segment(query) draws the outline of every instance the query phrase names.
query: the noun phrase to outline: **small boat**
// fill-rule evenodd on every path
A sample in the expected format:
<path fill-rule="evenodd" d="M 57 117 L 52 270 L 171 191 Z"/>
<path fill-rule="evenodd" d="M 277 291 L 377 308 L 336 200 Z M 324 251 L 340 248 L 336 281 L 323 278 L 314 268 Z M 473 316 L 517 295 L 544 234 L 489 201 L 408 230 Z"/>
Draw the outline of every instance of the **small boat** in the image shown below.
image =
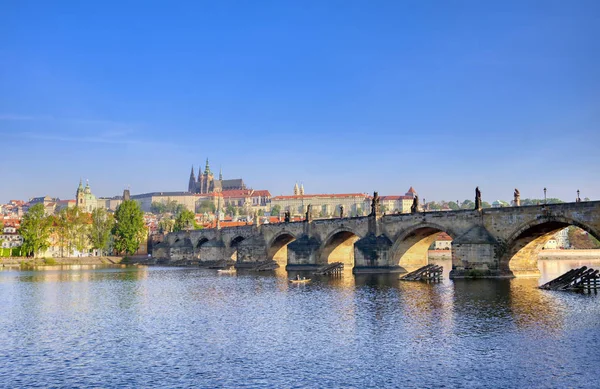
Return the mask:
<path fill-rule="evenodd" d="M 304 283 L 309 282 L 312 280 L 309 278 L 304 278 L 300 279 L 289 279 L 289 282 L 292 283 Z"/>
<path fill-rule="evenodd" d="M 229 274 L 236 273 L 236 269 L 234 268 L 230 268 L 226 269 L 220 269 L 217 271 L 218 273 Z"/>

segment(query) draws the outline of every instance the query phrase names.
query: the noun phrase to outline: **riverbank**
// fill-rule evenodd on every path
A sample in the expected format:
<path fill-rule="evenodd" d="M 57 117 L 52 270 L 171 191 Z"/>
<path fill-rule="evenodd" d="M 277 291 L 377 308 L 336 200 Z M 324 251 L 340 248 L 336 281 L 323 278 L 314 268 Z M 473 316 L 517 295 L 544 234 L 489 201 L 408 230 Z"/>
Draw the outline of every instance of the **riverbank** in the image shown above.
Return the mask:
<path fill-rule="evenodd" d="M 537 259 L 544 260 L 563 260 L 561 259 L 577 260 L 600 259 L 600 249 L 582 249 L 578 250 L 542 250 L 539 255 Z"/>
<path fill-rule="evenodd" d="M 26 267 L 41 266 L 81 265 L 101 265 L 120 264 L 124 257 L 106 256 L 101 257 L 79 257 L 57 258 L 32 258 L 20 257 L 0 258 L 0 267 L 18 267 L 22 266 Z"/>

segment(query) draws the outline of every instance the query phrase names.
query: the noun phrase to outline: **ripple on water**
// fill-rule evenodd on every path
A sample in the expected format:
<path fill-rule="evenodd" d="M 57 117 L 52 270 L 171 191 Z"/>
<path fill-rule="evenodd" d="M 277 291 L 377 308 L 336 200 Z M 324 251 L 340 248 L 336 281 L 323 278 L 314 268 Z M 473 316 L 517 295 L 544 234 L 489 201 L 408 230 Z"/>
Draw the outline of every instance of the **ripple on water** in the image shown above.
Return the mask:
<path fill-rule="evenodd" d="M 308 285 L 289 285 L 283 272 L 276 276 L 245 272 L 224 276 L 210 270 L 161 268 L 125 268 L 26 272 L 0 272 L 0 387 L 134 387 L 319 388 L 444 387 L 595 387 L 595 372 L 600 360 L 600 301 L 597 297 L 537 290 L 537 279 L 459 281 L 430 284 L 399 282 L 396 276 L 353 276 L 347 273 L 340 279 L 317 277 Z"/>

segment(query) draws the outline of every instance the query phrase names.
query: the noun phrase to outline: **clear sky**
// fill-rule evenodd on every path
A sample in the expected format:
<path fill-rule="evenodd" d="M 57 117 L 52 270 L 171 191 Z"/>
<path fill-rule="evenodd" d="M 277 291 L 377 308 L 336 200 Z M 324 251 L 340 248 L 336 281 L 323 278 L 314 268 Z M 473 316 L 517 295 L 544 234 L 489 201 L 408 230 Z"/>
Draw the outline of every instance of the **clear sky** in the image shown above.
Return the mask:
<path fill-rule="evenodd" d="M 273 195 L 291 194 L 295 181 L 303 183 L 308 193 L 378 192 L 383 195 L 402 194 L 412 185 L 425 200 L 471 200 L 478 184 L 484 201 L 511 200 L 514 187 L 520 188 L 522 198 L 542 197 L 545 186 L 549 196 L 573 201 L 579 188 L 583 197 L 600 198 L 600 1 L 347 1 L 21 1 L 0 2 L 0 202 L 46 195 L 73 198 L 80 178 L 88 179 L 96 196 L 114 196 L 129 185 L 132 193 L 186 190 L 191 164 L 197 169 L 209 157 L 213 171 L 222 167 L 225 178 L 243 178 L 250 187 L 270 190 Z"/>

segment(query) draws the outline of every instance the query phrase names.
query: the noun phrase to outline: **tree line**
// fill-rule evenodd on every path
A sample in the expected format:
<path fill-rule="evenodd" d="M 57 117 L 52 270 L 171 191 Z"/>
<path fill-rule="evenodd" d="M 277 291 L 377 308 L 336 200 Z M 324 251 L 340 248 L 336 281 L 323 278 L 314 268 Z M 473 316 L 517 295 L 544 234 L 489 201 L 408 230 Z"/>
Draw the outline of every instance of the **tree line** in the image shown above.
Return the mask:
<path fill-rule="evenodd" d="M 127 200 L 119 205 L 113 215 L 102 208 L 97 208 L 91 213 L 85 212 L 78 207 L 64 208 L 54 215 L 45 215 L 44 204 L 37 204 L 29 208 L 28 212 L 23 217 L 19 231 L 23 238 L 22 253 L 27 256 L 39 256 L 53 244 L 59 247 L 61 256 L 70 256 L 74 250 L 81 252 L 88 249 L 96 249 L 101 256 L 108 249 L 110 243 L 116 253 L 130 255 L 136 252 L 146 235 L 146 229 L 143 217 L 143 212 L 138 203 L 133 200 Z"/>

